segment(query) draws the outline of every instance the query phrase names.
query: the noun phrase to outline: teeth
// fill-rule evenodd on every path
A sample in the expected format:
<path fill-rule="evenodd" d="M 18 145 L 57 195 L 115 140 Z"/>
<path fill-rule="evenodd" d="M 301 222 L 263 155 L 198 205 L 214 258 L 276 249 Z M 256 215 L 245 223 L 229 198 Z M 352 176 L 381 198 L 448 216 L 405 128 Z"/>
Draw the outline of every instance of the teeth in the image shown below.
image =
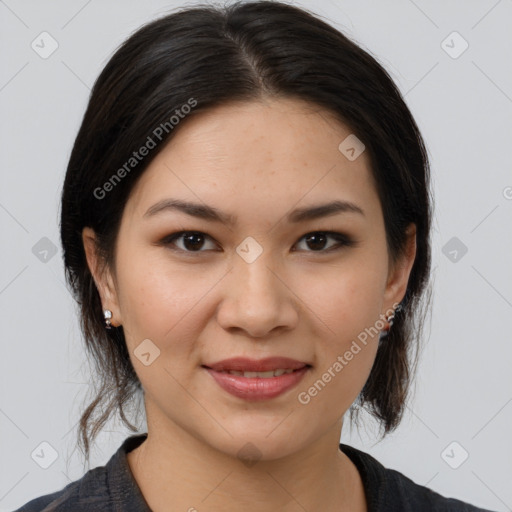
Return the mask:
<path fill-rule="evenodd" d="M 277 370 L 272 370 L 264 372 L 258 372 L 244 371 L 246 372 L 232 370 L 228 371 L 222 371 L 222 373 L 228 373 L 233 375 L 246 377 L 249 378 L 253 378 L 257 377 L 262 378 L 269 378 L 282 375 L 286 373 L 287 374 L 291 373 L 295 370 L 291 369 L 275 369 Z"/>

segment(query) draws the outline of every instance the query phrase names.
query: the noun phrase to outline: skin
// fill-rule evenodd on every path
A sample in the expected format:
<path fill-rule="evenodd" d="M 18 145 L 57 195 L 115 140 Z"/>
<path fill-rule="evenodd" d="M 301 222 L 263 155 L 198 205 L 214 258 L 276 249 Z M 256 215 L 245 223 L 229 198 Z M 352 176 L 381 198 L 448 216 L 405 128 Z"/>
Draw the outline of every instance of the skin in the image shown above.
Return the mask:
<path fill-rule="evenodd" d="M 393 265 L 388 255 L 381 205 L 371 177 L 369 155 L 365 152 L 351 162 L 337 148 L 352 131 L 324 111 L 296 99 L 265 100 L 224 105 L 184 120 L 172 140 L 149 165 L 127 201 L 118 235 L 115 268 L 101 273 L 91 228 L 83 229 L 83 243 L 104 306 L 113 312 L 112 325 L 123 325 L 130 356 L 145 393 L 148 439 L 128 455 L 129 466 L 151 509 L 156 511 L 262 511 L 367 510 L 362 482 L 355 465 L 338 449 L 343 416 L 361 391 L 373 365 L 379 340 L 376 335 L 308 404 L 299 403 L 298 394 L 309 389 L 366 328 L 377 325 L 404 296 L 416 252 L 415 225 L 410 226 L 407 252 Z M 273 399 L 253 403 L 233 396 L 221 389 L 201 365 L 236 356 L 258 359 L 276 355 L 290 357 L 313 365 L 298 386 Z M 144 219 L 144 212 L 165 197 L 204 203 L 239 218 L 233 227 L 169 210 Z M 351 201 L 363 209 L 364 215 L 347 212 L 294 224 L 285 221 L 290 210 L 337 199 Z M 305 235 L 318 231 L 335 231 L 353 238 L 358 244 L 325 252 L 339 243 L 328 237 L 324 243 L 307 243 Z M 240 257 L 235 249 L 250 235 L 264 250 L 252 264 Z M 161 354 L 146 367 L 133 352 L 147 338 L 159 348 Z M 183 237 L 166 245 L 160 240 L 180 230 L 205 232 L 205 238 L 188 244 Z M 236 453 L 250 441 L 259 452 L 253 465 L 244 464 Z"/>

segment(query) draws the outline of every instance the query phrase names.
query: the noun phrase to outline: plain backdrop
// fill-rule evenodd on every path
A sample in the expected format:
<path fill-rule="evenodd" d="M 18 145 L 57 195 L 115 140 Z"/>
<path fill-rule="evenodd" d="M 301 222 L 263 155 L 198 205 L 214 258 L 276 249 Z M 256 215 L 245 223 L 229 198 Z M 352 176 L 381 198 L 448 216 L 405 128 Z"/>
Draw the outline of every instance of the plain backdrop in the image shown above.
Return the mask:
<path fill-rule="evenodd" d="M 512 151 L 512 30 L 512 2 L 508 0 L 411 1 L 323 0 L 293 2 L 321 15 L 377 58 L 398 84 L 426 140 L 431 160 L 435 208 L 433 243 L 434 292 L 432 318 L 428 325 L 415 388 L 399 430 L 377 443 L 375 424 L 364 414 L 365 429 L 343 431 L 341 441 L 367 451 L 384 464 L 441 493 L 496 511 L 512 511 L 512 377 L 512 344 L 510 324 L 512 309 Z M 34 497 L 55 491 L 84 475 L 83 461 L 75 448 L 76 426 L 89 377 L 78 326 L 76 307 L 65 285 L 58 225 L 59 201 L 67 160 L 86 106 L 90 88 L 115 48 L 143 23 L 188 3 L 167 1 L 57 0 L 51 2 L 0 0 L 0 136 L 1 179 L 0 194 L 1 257 L 0 272 L 1 349 L 0 366 L 0 511 L 10 511 Z M 91 468 L 106 462 L 130 432 L 113 421 L 100 436 L 92 454 Z M 41 449 L 57 458 L 46 470 L 36 458 Z"/>

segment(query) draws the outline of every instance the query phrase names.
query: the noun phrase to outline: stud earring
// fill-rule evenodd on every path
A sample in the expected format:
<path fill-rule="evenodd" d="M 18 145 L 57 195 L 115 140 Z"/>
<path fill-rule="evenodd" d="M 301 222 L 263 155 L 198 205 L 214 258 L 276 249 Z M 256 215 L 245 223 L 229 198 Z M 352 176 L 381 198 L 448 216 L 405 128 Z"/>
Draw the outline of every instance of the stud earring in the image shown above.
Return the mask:
<path fill-rule="evenodd" d="M 106 329 L 111 329 L 112 326 L 111 325 L 112 312 L 109 310 L 107 309 L 103 310 L 103 311 L 105 322 Z"/>
<path fill-rule="evenodd" d="M 403 305 L 399 304 L 398 305 L 391 315 L 385 318 L 389 325 L 387 329 L 383 330 L 382 337 L 384 337 L 388 335 L 391 328 L 394 322 L 395 314 L 397 312 L 401 310 L 402 310 L 402 306 Z"/>

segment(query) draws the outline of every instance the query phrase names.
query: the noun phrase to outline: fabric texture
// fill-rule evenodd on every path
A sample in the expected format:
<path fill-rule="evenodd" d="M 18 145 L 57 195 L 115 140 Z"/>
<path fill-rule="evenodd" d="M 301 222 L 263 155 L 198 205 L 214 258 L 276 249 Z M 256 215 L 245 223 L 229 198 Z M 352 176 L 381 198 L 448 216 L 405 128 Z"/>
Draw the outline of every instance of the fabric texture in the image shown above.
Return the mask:
<path fill-rule="evenodd" d="M 126 454 L 141 444 L 148 437 L 147 433 L 130 436 L 126 439 L 106 464 L 88 471 L 83 477 L 70 483 L 61 490 L 33 499 L 14 512 L 152 512 L 144 498 L 133 476 L 127 460 Z M 386 468 L 371 455 L 345 444 L 339 444 L 340 450 L 348 456 L 356 466 L 362 478 L 369 512 L 493 512 L 487 509 L 482 509 L 459 500 L 442 496 L 426 487 L 417 484 L 396 470 Z"/>

